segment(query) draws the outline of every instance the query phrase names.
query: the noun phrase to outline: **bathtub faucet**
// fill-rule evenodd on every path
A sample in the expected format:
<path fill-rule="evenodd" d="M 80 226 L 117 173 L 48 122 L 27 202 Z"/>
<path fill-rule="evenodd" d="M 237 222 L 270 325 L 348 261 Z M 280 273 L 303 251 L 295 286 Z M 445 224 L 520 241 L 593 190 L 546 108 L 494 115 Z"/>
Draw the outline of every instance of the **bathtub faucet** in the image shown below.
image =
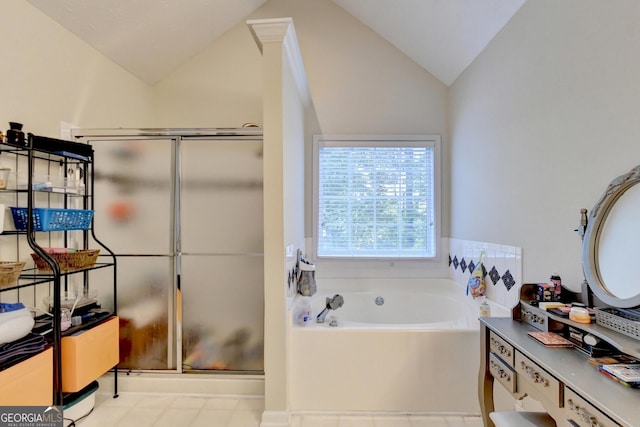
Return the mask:
<path fill-rule="evenodd" d="M 324 323 L 326 315 L 332 310 L 336 310 L 344 305 L 344 299 L 340 294 L 335 294 L 332 298 L 326 297 L 326 306 L 323 310 L 317 317 L 317 323 Z"/>

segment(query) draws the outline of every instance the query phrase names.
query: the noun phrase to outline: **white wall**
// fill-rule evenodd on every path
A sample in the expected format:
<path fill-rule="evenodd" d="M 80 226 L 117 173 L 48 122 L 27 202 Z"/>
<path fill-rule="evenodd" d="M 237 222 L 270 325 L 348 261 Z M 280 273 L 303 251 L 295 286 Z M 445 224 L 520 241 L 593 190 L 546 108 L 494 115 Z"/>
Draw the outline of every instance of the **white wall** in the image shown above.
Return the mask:
<path fill-rule="evenodd" d="M 248 19 L 293 18 L 313 100 L 313 127 L 307 127 L 305 139 L 305 236 L 311 237 L 312 151 L 312 133 L 339 134 L 442 134 L 443 180 L 443 235 L 448 235 L 449 201 L 448 180 L 449 146 L 447 134 L 447 87 L 391 45 L 330 0 L 270 0 L 250 15 Z M 244 23 L 240 23 L 155 87 L 154 102 L 158 126 L 239 126 L 245 122 L 261 123 L 263 90 L 260 71 L 260 55 Z M 409 269 L 401 263 L 391 268 L 389 264 L 379 265 L 377 271 L 370 268 L 347 269 L 326 263 L 317 270 L 319 275 L 326 274 L 330 267 L 336 275 L 358 275 L 364 271 L 395 276 L 405 274 Z M 446 276 L 446 251 L 441 263 L 415 264 L 413 274 Z"/>
<path fill-rule="evenodd" d="M 447 235 L 449 214 L 448 169 L 449 157 L 446 114 L 447 110 L 447 87 L 382 38 L 331 1 L 305 0 L 271 0 L 251 16 L 263 18 L 289 16 L 293 18 L 308 79 L 317 121 L 315 133 L 334 134 L 442 134 L 443 180 L 443 231 Z M 408 274 L 426 276 L 446 276 L 446 256 L 438 263 L 367 263 L 358 265 L 316 260 L 318 276 L 358 277 L 384 275 L 396 277 Z M 306 221 L 305 233 L 308 238 L 312 235 L 311 213 L 312 209 L 312 136 L 309 132 L 306 141 L 305 163 Z"/>
<path fill-rule="evenodd" d="M 295 265 L 297 251 L 304 243 L 304 201 L 301 183 L 304 178 L 304 145 L 307 110 L 311 109 L 308 86 L 292 20 L 284 18 L 275 20 L 251 20 L 249 24 L 263 55 L 261 71 L 265 89 L 263 98 L 264 122 L 264 167 L 265 297 L 265 409 L 261 425 L 288 425 L 289 389 L 289 362 L 288 341 L 290 322 L 288 313 L 291 291 L 288 280 L 290 271 Z"/>
<path fill-rule="evenodd" d="M 206 49 L 154 86 L 153 92 L 154 108 L 157 126 L 168 127 L 239 127 L 245 123 L 262 124 L 262 58 L 246 24 L 243 20 L 220 37 Z"/>
<path fill-rule="evenodd" d="M 640 122 L 637 118 L 640 110 L 640 57 L 637 53 L 640 42 L 640 6 L 636 0 L 617 0 L 612 3 L 595 0 L 536 0 L 527 2 L 488 47 L 454 84 L 450 89 L 451 173 L 451 237 L 455 238 L 499 243 L 522 247 L 524 282 L 546 281 L 554 270 L 559 272 L 565 285 L 577 291 L 582 280 L 580 237 L 573 231 L 578 225 L 580 208 L 590 209 L 613 178 L 626 172 L 640 162 Z"/>
<path fill-rule="evenodd" d="M 151 125 L 150 88 L 83 42 L 25 1 L 3 1 L 0 17 L 0 51 L 3 55 L 0 71 L 0 129 L 7 130 L 9 120 L 23 123 L 25 132 L 54 137 L 60 136 L 60 121 L 84 127 L 119 127 Z"/>
<path fill-rule="evenodd" d="M 293 18 L 321 130 L 325 133 L 410 133 L 446 134 L 446 86 L 391 45 L 330 0 L 270 0 L 251 14 L 247 19 Z M 245 23 L 241 22 L 214 42 L 211 46 L 178 69 L 154 88 L 154 98 L 158 120 L 163 126 L 238 126 L 245 122 L 262 122 L 261 102 L 262 84 L 260 70 L 260 54 L 252 40 Z"/>

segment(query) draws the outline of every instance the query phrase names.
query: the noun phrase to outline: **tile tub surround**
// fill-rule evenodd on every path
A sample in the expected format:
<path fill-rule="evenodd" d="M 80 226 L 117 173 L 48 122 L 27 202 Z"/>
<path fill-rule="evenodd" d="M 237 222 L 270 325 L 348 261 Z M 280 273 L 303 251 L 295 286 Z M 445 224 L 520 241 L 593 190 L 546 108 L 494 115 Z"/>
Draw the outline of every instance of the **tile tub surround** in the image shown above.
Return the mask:
<path fill-rule="evenodd" d="M 470 276 L 480 259 L 480 254 L 484 250 L 483 264 L 488 298 L 505 307 L 511 308 L 518 302 L 519 292 L 522 282 L 522 249 L 518 247 L 491 243 L 449 238 L 448 242 L 449 250 L 449 277 L 466 288 L 467 283 Z"/>

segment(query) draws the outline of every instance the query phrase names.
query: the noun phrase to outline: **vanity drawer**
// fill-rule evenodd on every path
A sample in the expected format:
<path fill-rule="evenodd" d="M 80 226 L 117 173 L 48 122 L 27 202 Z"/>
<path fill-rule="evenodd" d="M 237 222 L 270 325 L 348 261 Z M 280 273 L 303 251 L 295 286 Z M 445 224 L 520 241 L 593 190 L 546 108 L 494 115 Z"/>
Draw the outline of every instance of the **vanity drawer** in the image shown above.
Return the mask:
<path fill-rule="evenodd" d="M 489 337 L 489 342 L 490 352 L 495 354 L 498 356 L 511 367 L 514 368 L 514 350 L 513 346 L 503 339 L 503 338 L 491 331 Z"/>
<path fill-rule="evenodd" d="M 538 365 L 516 350 L 515 355 L 515 368 L 518 375 L 518 392 L 525 392 L 537 400 L 545 400 L 551 403 L 556 407 L 560 407 L 561 401 L 561 385 L 559 381 Z"/>
<path fill-rule="evenodd" d="M 547 312 L 536 307 L 531 306 L 526 304 L 521 304 L 521 319 L 525 322 L 532 326 L 541 331 L 546 331 L 547 327 L 548 319 Z"/>
<path fill-rule="evenodd" d="M 613 421 L 589 403 L 580 397 L 579 395 L 569 388 L 565 388 L 565 411 L 567 419 L 576 426 L 583 427 L 615 427 L 620 425 Z"/>
<path fill-rule="evenodd" d="M 509 392 L 514 393 L 517 391 L 516 378 L 517 377 L 516 373 L 511 366 L 509 366 L 493 352 L 489 354 L 489 371 L 493 378 L 502 384 Z"/>

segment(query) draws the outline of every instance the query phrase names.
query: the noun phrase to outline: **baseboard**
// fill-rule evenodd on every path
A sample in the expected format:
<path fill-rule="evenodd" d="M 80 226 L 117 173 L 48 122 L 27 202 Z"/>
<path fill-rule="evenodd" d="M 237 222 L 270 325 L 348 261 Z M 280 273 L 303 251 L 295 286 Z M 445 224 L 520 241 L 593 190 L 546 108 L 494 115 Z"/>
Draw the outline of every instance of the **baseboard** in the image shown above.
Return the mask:
<path fill-rule="evenodd" d="M 126 392 L 143 393 L 170 393 L 252 397 L 264 397 L 264 377 L 259 375 L 234 375 L 200 374 L 158 373 L 143 372 L 139 373 L 128 373 L 119 372 L 117 377 L 118 387 L 118 393 Z M 113 393 L 115 384 L 112 371 L 99 378 L 100 388 L 100 393 Z"/>
<path fill-rule="evenodd" d="M 262 415 L 260 427 L 290 427 L 290 413 L 287 411 L 269 411 L 265 410 Z"/>

